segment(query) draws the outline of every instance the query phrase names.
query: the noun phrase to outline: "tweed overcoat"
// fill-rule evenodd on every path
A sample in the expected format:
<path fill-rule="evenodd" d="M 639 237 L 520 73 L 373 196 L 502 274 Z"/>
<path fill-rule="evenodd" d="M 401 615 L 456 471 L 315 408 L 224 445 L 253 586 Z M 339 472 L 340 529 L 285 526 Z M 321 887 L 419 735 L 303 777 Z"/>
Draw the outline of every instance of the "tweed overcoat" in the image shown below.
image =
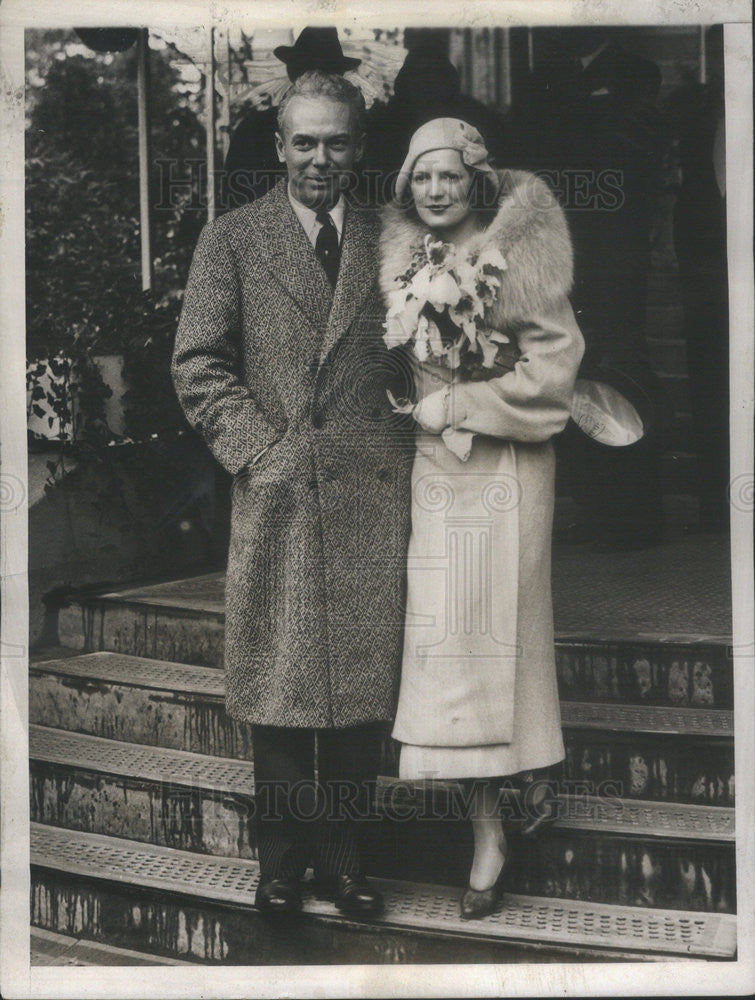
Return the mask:
<path fill-rule="evenodd" d="M 413 474 L 412 532 L 408 556 L 407 621 L 400 694 L 393 736 L 403 743 L 430 748 L 499 747 L 491 775 L 551 764 L 563 756 L 555 669 L 550 579 L 550 554 L 554 491 L 554 456 L 550 438 L 565 427 L 584 343 L 567 297 L 572 281 L 572 247 L 563 213 L 546 185 L 531 173 L 500 170 L 500 194 L 494 218 L 463 245 L 469 253 L 494 246 L 507 261 L 496 301 L 486 313 L 486 323 L 514 339 L 521 354 L 512 371 L 488 381 L 453 380 L 448 369 L 426 363 L 418 366 L 418 389 L 422 398 L 437 390 L 447 393 L 449 426 L 475 433 L 468 461 L 460 461 L 435 434 L 418 434 Z M 425 228 L 393 206 L 385 211 L 381 247 L 381 285 L 387 296 L 410 265 L 413 251 L 422 245 Z M 412 759 L 428 762 L 426 769 L 460 767 L 436 777 L 473 777 L 480 755 L 427 754 Z M 402 750 L 401 777 L 420 777 L 405 770 Z"/>
<path fill-rule="evenodd" d="M 378 221 L 374 213 L 346 207 L 339 276 L 333 290 L 289 202 L 283 182 L 267 195 L 206 225 L 195 251 L 175 345 L 172 370 L 177 393 L 189 420 L 206 441 L 216 458 L 232 475 L 232 518 L 226 589 L 226 705 L 232 717 L 256 724 L 301 727 L 339 727 L 393 718 L 402 643 L 406 547 L 408 542 L 412 437 L 391 410 L 385 388 L 402 393 L 400 362 L 385 349 L 381 337 L 384 312 L 377 284 Z"/>

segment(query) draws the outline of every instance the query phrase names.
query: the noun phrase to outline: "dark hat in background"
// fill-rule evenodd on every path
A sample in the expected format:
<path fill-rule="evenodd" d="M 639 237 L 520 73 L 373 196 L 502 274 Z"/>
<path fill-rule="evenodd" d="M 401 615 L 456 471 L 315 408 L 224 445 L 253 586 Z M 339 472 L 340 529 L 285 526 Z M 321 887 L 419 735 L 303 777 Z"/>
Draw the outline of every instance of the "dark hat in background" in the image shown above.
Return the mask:
<path fill-rule="evenodd" d="M 289 78 L 292 82 L 305 72 L 315 69 L 330 73 L 341 74 L 357 68 L 361 63 L 360 59 L 344 56 L 338 37 L 336 28 L 305 27 L 298 36 L 293 46 L 279 46 L 274 49 L 274 55 L 286 65 Z"/>
<path fill-rule="evenodd" d="M 86 46 L 97 52 L 124 52 L 135 43 L 139 36 L 139 30 L 131 28 L 112 28 L 103 27 L 99 28 L 74 28 L 75 32 Z"/>
<path fill-rule="evenodd" d="M 409 51 L 394 81 L 394 93 L 400 101 L 413 107 L 434 106 L 453 100 L 461 94 L 461 85 L 458 71 L 445 53 L 432 43 L 419 44 Z"/>

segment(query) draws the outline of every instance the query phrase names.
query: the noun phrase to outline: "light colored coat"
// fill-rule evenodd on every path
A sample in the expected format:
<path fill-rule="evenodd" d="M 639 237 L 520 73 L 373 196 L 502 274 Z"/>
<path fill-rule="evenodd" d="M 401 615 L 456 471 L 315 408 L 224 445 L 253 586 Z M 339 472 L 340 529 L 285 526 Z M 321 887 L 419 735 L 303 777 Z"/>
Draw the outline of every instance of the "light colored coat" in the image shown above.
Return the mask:
<path fill-rule="evenodd" d="M 347 207 L 337 285 L 333 290 L 290 204 L 283 183 L 266 196 L 209 224 L 202 233 L 193 262 L 174 351 L 173 374 L 178 395 L 190 422 L 202 434 L 219 462 L 233 475 L 231 534 L 226 589 L 226 637 L 227 707 L 233 717 L 257 724 L 309 727 L 341 727 L 393 717 L 401 652 L 412 442 L 391 411 L 385 391 L 397 369 L 381 340 L 384 311 L 377 286 L 378 223 L 374 214 Z"/>
<path fill-rule="evenodd" d="M 493 244 L 508 262 L 498 298 L 485 321 L 515 338 L 522 354 L 512 371 L 491 381 L 452 384 L 449 412 L 451 426 L 476 432 L 468 462 L 460 462 L 435 434 L 419 434 L 413 473 L 412 535 L 409 547 L 407 617 L 400 696 L 393 736 L 404 743 L 428 747 L 465 747 L 506 744 L 499 773 L 509 773 L 554 762 L 563 754 L 555 671 L 550 576 L 550 554 L 554 491 L 554 453 L 549 439 L 565 427 L 584 343 L 567 298 L 572 279 L 572 251 L 564 215 L 547 187 L 531 174 L 501 170 L 501 191 L 495 219 L 465 245 L 471 249 Z M 385 295 L 395 286 L 395 277 L 405 272 L 426 230 L 393 206 L 385 211 L 381 243 L 381 286 Z M 425 364 L 419 366 L 419 395 L 425 396 L 450 378 L 448 370 Z"/>

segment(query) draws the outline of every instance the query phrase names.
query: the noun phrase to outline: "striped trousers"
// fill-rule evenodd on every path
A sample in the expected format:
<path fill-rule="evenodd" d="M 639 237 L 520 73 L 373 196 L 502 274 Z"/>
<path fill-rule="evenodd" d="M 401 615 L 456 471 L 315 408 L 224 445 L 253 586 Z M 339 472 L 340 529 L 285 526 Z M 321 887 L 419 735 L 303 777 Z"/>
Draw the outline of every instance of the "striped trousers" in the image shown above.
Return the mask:
<path fill-rule="evenodd" d="M 359 840 L 359 823 L 369 816 L 375 781 L 380 763 L 381 739 L 386 724 L 374 723 L 339 729 L 318 729 L 260 726 L 252 727 L 255 786 L 256 826 L 261 875 L 269 878 L 302 877 L 309 864 L 313 866 L 316 879 L 327 879 L 343 874 L 358 876 L 364 875 Z"/>

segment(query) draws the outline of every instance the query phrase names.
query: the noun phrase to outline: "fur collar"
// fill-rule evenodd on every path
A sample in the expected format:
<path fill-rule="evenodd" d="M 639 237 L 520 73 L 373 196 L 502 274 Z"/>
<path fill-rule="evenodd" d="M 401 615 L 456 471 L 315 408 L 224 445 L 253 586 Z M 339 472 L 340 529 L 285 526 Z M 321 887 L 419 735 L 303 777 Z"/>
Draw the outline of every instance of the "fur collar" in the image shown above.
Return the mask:
<path fill-rule="evenodd" d="M 471 251 L 492 244 L 500 250 L 508 265 L 502 277 L 500 293 L 489 320 L 495 327 L 502 328 L 523 322 L 530 316 L 547 310 L 571 290 L 573 270 L 572 248 L 565 216 L 548 186 L 533 174 L 522 171 L 498 170 L 501 187 L 496 214 L 485 230 L 472 236 L 464 245 Z M 422 245 L 427 230 L 419 220 L 409 218 L 393 204 L 383 209 L 380 245 L 380 285 L 384 296 L 397 287 L 397 279 L 410 266 L 413 249 Z"/>

